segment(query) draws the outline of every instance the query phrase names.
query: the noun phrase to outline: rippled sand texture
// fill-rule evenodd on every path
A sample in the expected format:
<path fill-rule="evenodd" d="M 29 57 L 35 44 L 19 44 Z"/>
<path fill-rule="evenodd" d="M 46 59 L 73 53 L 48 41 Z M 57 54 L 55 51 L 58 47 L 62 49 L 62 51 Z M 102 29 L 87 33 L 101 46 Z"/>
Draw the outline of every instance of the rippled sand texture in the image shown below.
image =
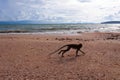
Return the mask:
<path fill-rule="evenodd" d="M 16 34 L 0 35 L 0 80 L 120 80 L 120 33 L 85 33 L 78 35 L 74 36 L 62 35 L 63 36 L 57 35 L 31 35 L 27 34 L 25 35 L 21 34 L 21 35 Z M 61 56 L 56 53 L 50 56 L 49 58 L 48 54 L 56 50 L 62 46 L 66 44 L 70 44 L 72 43 L 76 43 L 74 44 L 82 43 L 83 47 L 80 49 L 86 53 L 85 55 L 82 55 L 82 53 L 79 53 L 80 57 L 75 57 L 75 50 L 71 50 L 64 55 L 66 56 L 62 58 Z"/>

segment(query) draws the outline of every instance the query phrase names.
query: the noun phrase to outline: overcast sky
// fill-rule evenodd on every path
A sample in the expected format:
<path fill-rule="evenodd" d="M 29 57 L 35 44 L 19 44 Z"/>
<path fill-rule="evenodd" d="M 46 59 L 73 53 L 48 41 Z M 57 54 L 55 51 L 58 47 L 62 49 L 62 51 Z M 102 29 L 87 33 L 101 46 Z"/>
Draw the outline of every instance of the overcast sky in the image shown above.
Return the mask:
<path fill-rule="evenodd" d="M 120 21 L 120 0 L 0 0 L 0 21 L 10 21 L 27 20 L 39 21 L 46 22 L 65 22 L 69 23 L 72 22 L 100 22 L 113 20 L 118 21 Z"/>

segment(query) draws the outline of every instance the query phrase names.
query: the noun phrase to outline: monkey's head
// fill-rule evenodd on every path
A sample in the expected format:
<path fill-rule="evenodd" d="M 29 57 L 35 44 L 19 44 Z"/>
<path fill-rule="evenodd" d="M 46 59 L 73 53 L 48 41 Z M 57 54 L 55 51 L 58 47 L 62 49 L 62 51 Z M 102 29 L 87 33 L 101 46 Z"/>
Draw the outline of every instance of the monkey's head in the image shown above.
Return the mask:
<path fill-rule="evenodd" d="M 81 49 L 83 45 L 80 43 L 78 44 Z"/>

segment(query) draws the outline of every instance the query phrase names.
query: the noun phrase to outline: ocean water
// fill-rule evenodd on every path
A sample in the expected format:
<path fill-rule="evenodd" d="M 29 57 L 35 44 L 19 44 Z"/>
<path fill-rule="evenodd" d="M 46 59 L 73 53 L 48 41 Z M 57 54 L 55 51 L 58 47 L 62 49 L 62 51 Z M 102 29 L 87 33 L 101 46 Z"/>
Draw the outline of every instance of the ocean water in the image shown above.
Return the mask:
<path fill-rule="evenodd" d="M 13 34 L 14 33 L 16 34 L 17 33 L 21 34 L 19 33 L 26 34 L 30 34 L 28 33 L 33 34 L 78 34 L 82 33 L 86 32 L 84 33 L 91 32 L 120 32 L 120 24 L 24 24 L 26 25 L 21 24 L 17 25 L 19 24 L 12 24 L 8 25 L 7 24 L 3 25 L 0 25 L 0 34 L 8 33 L 12 34 L 11 33 Z"/>

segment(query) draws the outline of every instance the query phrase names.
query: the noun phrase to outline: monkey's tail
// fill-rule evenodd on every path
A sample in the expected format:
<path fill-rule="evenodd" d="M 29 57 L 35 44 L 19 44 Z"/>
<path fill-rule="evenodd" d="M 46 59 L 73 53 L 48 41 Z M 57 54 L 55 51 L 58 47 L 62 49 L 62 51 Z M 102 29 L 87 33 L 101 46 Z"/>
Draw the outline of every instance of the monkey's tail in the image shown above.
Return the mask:
<path fill-rule="evenodd" d="M 55 53 L 61 49 L 67 46 L 68 45 L 65 45 L 61 47 L 60 48 L 53 52 L 48 55 L 49 56 Z"/>

